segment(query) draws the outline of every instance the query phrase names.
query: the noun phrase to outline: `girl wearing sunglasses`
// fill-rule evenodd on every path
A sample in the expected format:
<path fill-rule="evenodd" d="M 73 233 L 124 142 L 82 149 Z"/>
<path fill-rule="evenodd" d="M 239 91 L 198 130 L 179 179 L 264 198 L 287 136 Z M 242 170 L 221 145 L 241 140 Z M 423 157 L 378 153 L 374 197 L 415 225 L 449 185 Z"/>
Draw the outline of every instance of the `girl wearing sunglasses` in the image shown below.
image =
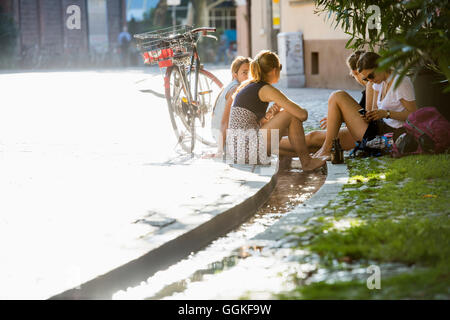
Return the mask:
<path fill-rule="evenodd" d="M 394 140 L 404 132 L 403 125 L 409 114 L 416 110 L 416 106 L 414 90 L 412 82 L 410 78 L 406 76 L 395 89 L 394 85 L 399 76 L 390 70 L 379 71 L 377 62 L 380 57 L 378 54 L 371 52 L 366 52 L 360 58 L 357 63 L 357 69 L 363 81 L 365 80 L 373 87 L 373 94 L 368 95 L 367 100 L 369 103 L 366 114 L 361 114 L 357 111 L 360 109 L 356 102 L 346 93 L 342 91 L 332 94 L 329 100 L 327 127 L 327 131 L 325 141 L 321 148 L 315 155 L 316 157 L 329 159 L 330 155 L 333 138 L 337 137 L 341 123 L 345 122 L 354 140 L 361 141 L 364 137 L 368 141 L 372 139 L 376 136 L 391 132 L 394 134 Z"/>
<path fill-rule="evenodd" d="M 367 104 L 371 111 L 373 92 L 372 85 L 363 79 L 357 70 L 357 63 L 361 55 L 366 52 L 362 50 L 359 50 L 349 55 L 346 61 L 347 66 L 350 72 L 349 75 L 359 84 L 364 87 L 361 98 L 357 105 L 353 103 L 359 110 L 359 112 L 365 113 Z M 311 153 L 312 152 L 317 152 L 322 146 L 326 138 L 327 121 L 327 117 L 320 120 L 320 126 L 321 130 L 312 131 L 306 135 L 306 142 Z M 344 150 L 352 150 L 355 146 L 355 141 L 347 127 L 340 129 L 338 135 L 341 145 Z M 341 94 L 342 93 L 337 92 L 330 97 Z M 353 98 L 348 94 L 349 100 Z M 331 106 L 335 108 L 335 105 Z"/>

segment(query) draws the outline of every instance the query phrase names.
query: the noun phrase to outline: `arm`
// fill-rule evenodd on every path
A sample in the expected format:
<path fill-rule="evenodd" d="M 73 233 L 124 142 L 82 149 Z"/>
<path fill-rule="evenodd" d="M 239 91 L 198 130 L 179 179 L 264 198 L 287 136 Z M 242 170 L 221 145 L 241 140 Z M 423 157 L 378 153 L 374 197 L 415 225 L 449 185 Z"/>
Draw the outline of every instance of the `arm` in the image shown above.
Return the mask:
<path fill-rule="evenodd" d="M 379 91 L 377 91 L 373 89 L 372 88 L 373 92 L 373 95 L 372 110 L 370 111 L 378 109 L 378 105 L 377 104 Z"/>
<path fill-rule="evenodd" d="M 374 109 L 374 105 L 376 104 L 376 100 L 374 100 L 375 92 L 370 82 L 369 81 L 366 85 L 366 111 L 370 111 Z"/>
<path fill-rule="evenodd" d="M 400 101 L 405 108 L 407 110 L 405 110 L 401 112 L 390 111 L 391 115 L 390 118 L 402 121 L 406 121 L 406 120 L 411 113 L 417 110 L 416 103 L 415 99 L 412 101 L 408 101 L 404 99 L 400 99 Z M 387 112 L 385 111 L 386 116 L 387 116 Z"/>
<path fill-rule="evenodd" d="M 260 126 L 262 126 L 266 123 L 270 121 L 275 115 L 281 111 L 281 108 L 275 103 L 267 110 L 266 114 L 260 121 Z"/>
<path fill-rule="evenodd" d="M 229 119 L 231 108 L 231 107 L 233 100 L 233 94 L 237 88 L 237 86 L 233 86 L 226 95 L 226 102 L 221 122 L 221 128 L 222 136 L 225 142 L 226 136 L 226 130 L 228 129 Z"/>
<path fill-rule="evenodd" d="M 400 101 L 405 108 L 407 110 L 401 111 L 403 112 L 390 111 L 390 118 L 397 120 L 403 121 L 407 121 L 406 120 L 410 113 L 411 113 L 417 110 L 416 104 L 415 100 L 411 101 L 408 101 L 404 99 L 400 99 Z M 375 110 L 371 112 L 367 117 L 371 120 L 376 120 L 384 118 L 387 118 L 388 115 L 387 110 L 381 109 L 377 110 Z"/>
<path fill-rule="evenodd" d="M 275 102 L 279 107 L 283 108 L 293 116 L 297 118 L 302 122 L 307 120 L 308 116 L 308 112 L 297 104 L 285 96 L 282 92 L 270 85 L 266 85 L 260 89 L 258 94 L 261 101 L 268 102 Z"/>

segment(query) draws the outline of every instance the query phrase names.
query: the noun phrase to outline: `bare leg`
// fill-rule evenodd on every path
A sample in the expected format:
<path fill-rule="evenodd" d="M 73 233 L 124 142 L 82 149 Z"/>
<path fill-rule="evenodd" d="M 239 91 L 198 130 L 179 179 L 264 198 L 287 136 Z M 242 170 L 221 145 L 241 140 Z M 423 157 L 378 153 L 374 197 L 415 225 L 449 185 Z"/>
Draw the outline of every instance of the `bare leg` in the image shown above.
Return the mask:
<path fill-rule="evenodd" d="M 347 93 L 343 91 L 338 91 L 331 94 L 328 103 L 328 116 L 326 137 L 324 143 L 319 151 L 313 157 L 322 157 L 329 158 L 333 139 L 337 137 L 340 128 L 344 120 L 350 133 L 354 140 L 361 140 L 368 126 L 367 122 L 363 120 L 358 112 L 360 108 L 359 104 Z"/>
<path fill-rule="evenodd" d="M 326 130 L 316 130 L 318 131 L 313 131 L 305 135 L 305 139 L 309 152 L 316 152 L 320 149 L 324 142 L 326 138 Z M 352 136 L 348 129 L 349 128 L 343 128 L 339 130 L 338 136 L 340 140 L 341 147 L 345 150 L 352 150 L 355 146 L 355 141 Z M 294 151 L 287 137 L 283 137 L 280 142 L 280 149 L 287 154 Z"/>
<path fill-rule="evenodd" d="M 302 169 L 305 171 L 311 171 L 324 165 L 324 160 L 311 158 L 309 155 L 308 149 L 306 145 L 304 133 L 303 128 L 301 121 L 294 117 L 286 111 L 281 111 L 273 118 L 268 122 L 261 127 L 263 129 L 269 129 L 267 133 L 267 147 L 269 151 L 271 144 L 270 133 L 271 129 L 279 129 L 281 132 L 288 128 L 288 133 L 289 141 L 293 149 L 298 156 L 302 164 Z M 282 136 L 280 133 L 280 137 Z"/>

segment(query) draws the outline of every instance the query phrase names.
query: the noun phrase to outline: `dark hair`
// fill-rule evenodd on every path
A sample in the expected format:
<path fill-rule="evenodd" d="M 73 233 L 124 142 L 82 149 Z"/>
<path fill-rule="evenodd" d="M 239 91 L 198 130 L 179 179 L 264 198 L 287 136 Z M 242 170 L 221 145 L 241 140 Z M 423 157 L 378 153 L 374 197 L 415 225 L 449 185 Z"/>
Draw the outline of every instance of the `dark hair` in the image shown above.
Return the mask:
<path fill-rule="evenodd" d="M 360 58 L 361 55 L 365 53 L 365 51 L 363 50 L 358 50 L 349 56 L 348 57 L 346 61 L 348 66 L 351 70 L 357 70 L 357 63 Z"/>
<path fill-rule="evenodd" d="M 374 69 L 378 68 L 378 65 L 377 61 L 380 57 L 381 56 L 376 53 L 372 52 L 367 52 L 360 56 L 360 57 L 357 63 L 357 66 L 358 72 L 362 72 L 362 70 Z"/>

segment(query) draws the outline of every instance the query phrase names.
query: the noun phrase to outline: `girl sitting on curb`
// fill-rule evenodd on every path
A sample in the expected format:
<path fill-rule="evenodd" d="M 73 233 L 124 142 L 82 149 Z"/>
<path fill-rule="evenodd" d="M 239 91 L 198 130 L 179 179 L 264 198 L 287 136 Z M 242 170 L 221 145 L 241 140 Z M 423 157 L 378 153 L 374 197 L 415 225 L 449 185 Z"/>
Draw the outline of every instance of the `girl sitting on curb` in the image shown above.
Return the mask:
<path fill-rule="evenodd" d="M 295 152 L 302 164 L 303 171 L 311 171 L 325 165 L 323 159 L 311 158 L 306 145 L 302 122 L 308 118 L 308 112 L 288 98 L 279 90 L 272 86 L 279 81 L 282 66 L 277 55 L 269 51 L 261 51 L 250 64 L 251 80 L 242 84 L 235 95 L 231 111 L 226 140 L 226 145 L 228 153 L 232 158 L 234 162 L 257 163 L 267 163 L 267 156 L 270 156 L 271 149 L 280 155 L 282 149 L 274 148 L 272 144 L 278 144 L 282 136 L 288 136 L 289 148 L 283 148 L 290 152 Z M 267 112 L 267 108 L 270 102 L 274 102 L 274 106 Z M 271 134 L 275 135 L 273 140 Z"/>
<path fill-rule="evenodd" d="M 231 68 L 232 80 L 227 86 L 225 86 L 217 98 L 215 106 L 212 115 L 212 124 L 211 122 L 213 136 L 217 143 L 218 147 L 218 152 L 220 155 L 223 151 L 223 147 L 226 137 L 226 131 L 228 127 L 229 118 L 231 106 L 233 99 L 233 94 L 240 84 L 248 79 L 249 70 L 251 59 L 239 56 L 232 62 Z"/>
<path fill-rule="evenodd" d="M 362 93 L 361 101 L 358 104 L 360 109 L 364 109 L 368 111 L 372 110 L 373 89 L 371 83 L 363 80 L 361 75 L 357 72 L 357 63 L 361 55 L 364 54 L 364 51 L 358 50 L 349 56 L 346 62 L 350 72 L 350 76 L 357 82 L 366 88 Z M 326 117 L 320 120 L 320 128 L 325 130 L 318 130 L 310 132 L 306 136 L 306 142 L 311 153 L 312 152 L 316 152 L 320 149 L 324 142 L 326 137 L 327 119 Z M 352 136 L 348 128 L 345 127 L 339 130 L 338 136 L 341 145 L 344 150 L 349 150 L 354 149 L 356 141 Z"/>
<path fill-rule="evenodd" d="M 413 84 L 409 77 L 405 76 L 397 88 L 394 88 L 394 82 L 398 79 L 399 75 L 394 74 L 391 70 L 379 71 L 377 62 L 380 57 L 377 53 L 367 52 L 361 56 L 357 63 L 358 71 L 364 81 L 369 81 L 374 91 L 373 96 L 373 109 L 368 111 L 365 115 L 361 115 L 358 111 L 360 107 L 345 91 L 337 91 L 330 96 L 329 101 L 327 127 L 326 139 L 322 147 L 314 156 L 326 159 L 330 157 L 332 141 L 337 135 L 342 122 L 345 122 L 352 136 L 355 140 L 360 141 L 364 138 L 368 140 L 372 139 L 377 135 L 382 135 L 390 132 L 394 133 L 394 140 L 404 131 L 403 124 L 406 120 L 409 114 L 416 110 L 416 104 Z"/>

